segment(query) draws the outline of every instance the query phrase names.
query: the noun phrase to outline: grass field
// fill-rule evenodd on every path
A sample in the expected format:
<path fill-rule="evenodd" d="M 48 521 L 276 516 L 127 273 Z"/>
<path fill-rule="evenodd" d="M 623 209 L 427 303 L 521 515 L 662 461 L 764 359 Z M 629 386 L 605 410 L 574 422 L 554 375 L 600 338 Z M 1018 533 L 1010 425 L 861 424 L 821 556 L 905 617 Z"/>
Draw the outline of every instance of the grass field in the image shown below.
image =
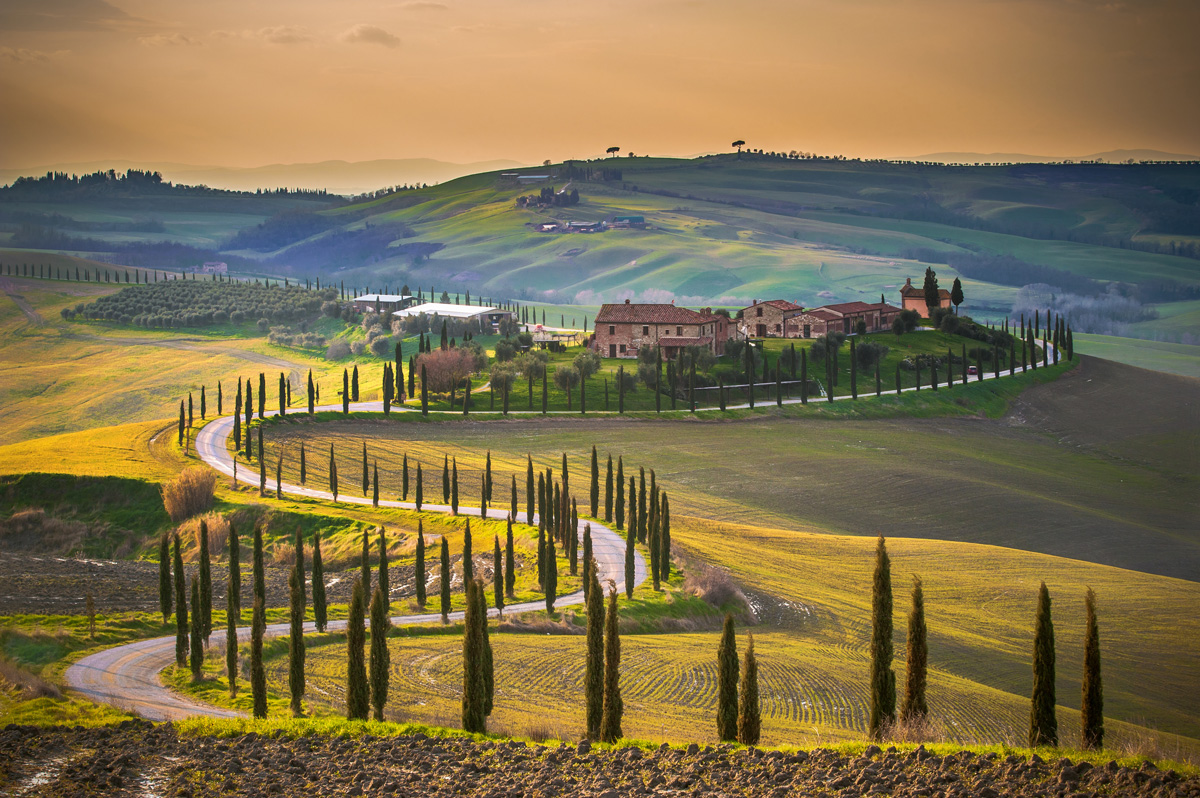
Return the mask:
<path fill-rule="evenodd" d="M 924 575 L 930 636 L 930 702 L 943 738 L 957 742 L 1023 744 L 1028 721 L 1029 651 L 1037 580 L 1047 578 L 1055 600 L 1061 726 L 1067 746 L 1077 735 L 1083 589 L 1090 584 L 1101 597 L 1107 713 L 1114 742 L 1148 722 L 1164 734 L 1164 741 L 1195 755 L 1198 734 L 1200 707 L 1187 690 L 1198 679 L 1196 636 L 1178 628 L 1173 620 L 1200 596 L 1195 584 L 992 547 L 894 539 L 890 544 L 897 601 L 896 626 L 903 631 L 910 571 Z M 753 630 L 759 663 L 764 719 L 764 742 L 808 745 L 862 735 L 865 729 L 870 571 L 873 541 L 745 527 L 735 539 L 724 525 L 686 520 L 679 533 L 689 549 L 731 570 L 749 585 L 762 620 Z M 625 634 L 622 644 L 626 736 L 659 741 L 713 740 L 717 633 Z M 493 631 L 497 677 L 497 708 L 491 728 L 570 739 L 580 735 L 584 639 L 578 636 L 498 634 Z M 461 640 L 454 636 L 408 635 L 402 631 L 392 639 L 391 719 L 456 726 L 461 675 Z M 315 642 L 308 653 L 310 702 L 326 711 L 340 710 L 345 684 L 344 637 Z M 286 693 L 286 657 L 279 656 L 267 670 L 276 693 Z M 903 684 L 903 655 L 897 661 L 898 683 Z M 896 651 L 904 652 L 901 630 Z"/>
<path fill-rule="evenodd" d="M 1078 352 L 1137 367 L 1200 379 L 1200 346 L 1102 335 L 1081 334 L 1075 334 L 1075 345 Z"/>

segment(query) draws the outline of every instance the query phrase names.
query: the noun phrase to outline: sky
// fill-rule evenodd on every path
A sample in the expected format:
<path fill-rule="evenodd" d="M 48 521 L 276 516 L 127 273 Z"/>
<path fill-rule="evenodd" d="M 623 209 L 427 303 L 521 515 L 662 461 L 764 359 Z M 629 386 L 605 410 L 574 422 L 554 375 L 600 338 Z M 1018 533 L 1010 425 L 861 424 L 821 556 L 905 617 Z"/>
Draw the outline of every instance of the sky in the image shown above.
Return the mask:
<path fill-rule="evenodd" d="M 1193 36 L 1200 27 L 1200 3 L 1187 0 L 743 0 L 210 0 L 3 0 L 0 4 L 0 168 L 109 159 L 237 166 L 320 161 L 426 157 L 461 162 L 504 158 L 528 163 L 599 156 L 611 145 L 642 155 L 686 155 L 727 150 L 736 138 L 755 148 L 879 158 L 947 151 L 1077 155 L 1125 147 L 1200 153 L 1200 53 Z"/>

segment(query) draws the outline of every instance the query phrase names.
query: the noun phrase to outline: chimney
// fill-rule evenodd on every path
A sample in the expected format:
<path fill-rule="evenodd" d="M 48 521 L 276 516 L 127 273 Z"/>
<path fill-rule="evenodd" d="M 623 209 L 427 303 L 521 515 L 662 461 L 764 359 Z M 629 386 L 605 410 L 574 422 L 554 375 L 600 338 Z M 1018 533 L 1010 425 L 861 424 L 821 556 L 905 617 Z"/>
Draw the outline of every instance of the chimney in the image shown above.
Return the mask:
<path fill-rule="evenodd" d="M 752 305 L 756 306 L 759 302 L 759 300 L 758 299 L 754 299 L 752 303 Z"/>
<path fill-rule="evenodd" d="M 907 278 L 906 279 L 906 288 L 911 288 L 911 277 Z"/>
<path fill-rule="evenodd" d="M 624 301 L 625 304 L 628 305 L 630 304 L 630 299 L 626 298 Z"/>

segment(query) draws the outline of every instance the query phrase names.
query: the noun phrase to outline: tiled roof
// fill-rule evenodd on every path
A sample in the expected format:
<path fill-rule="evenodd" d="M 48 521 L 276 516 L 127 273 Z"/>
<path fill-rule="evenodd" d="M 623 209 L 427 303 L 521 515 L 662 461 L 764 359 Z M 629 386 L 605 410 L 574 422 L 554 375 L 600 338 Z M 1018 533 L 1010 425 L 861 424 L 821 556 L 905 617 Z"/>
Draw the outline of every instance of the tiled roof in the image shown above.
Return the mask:
<path fill-rule="evenodd" d="M 900 292 L 902 296 L 924 296 L 923 288 L 919 288 L 911 285 L 901 287 Z M 938 291 L 939 298 L 947 298 L 950 296 L 950 292 L 945 289 L 939 288 Z"/>
<path fill-rule="evenodd" d="M 786 300 L 767 300 L 743 309 L 744 310 L 749 310 L 758 305 L 769 305 L 783 311 L 803 310 L 803 306 L 798 305 Z"/>
<path fill-rule="evenodd" d="M 713 316 L 707 316 L 692 310 L 668 304 L 636 304 L 615 303 L 602 305 L 594 322 L 601 324 L 631 323 L 636 324 L 702 324 L 713 320 Z"/>
<path fill-rule="evenodd" d="M 897 308 L 886 303 L 876 303 L 850 302 L 837 304 L 822 306 L 816 310 L 823 310 L 843 315 L 863 313 L 877 311 L 882 311 L 886 312 L 891 311 L 899 312 L 901 308 Z"/>

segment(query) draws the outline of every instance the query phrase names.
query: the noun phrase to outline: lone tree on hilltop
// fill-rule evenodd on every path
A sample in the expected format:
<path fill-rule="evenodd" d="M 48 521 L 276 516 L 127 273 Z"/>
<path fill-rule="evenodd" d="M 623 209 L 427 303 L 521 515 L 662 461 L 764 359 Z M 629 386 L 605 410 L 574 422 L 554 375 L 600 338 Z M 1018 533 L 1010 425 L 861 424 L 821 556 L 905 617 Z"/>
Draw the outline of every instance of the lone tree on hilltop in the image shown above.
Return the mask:
<path fill-rule="evenodd" d="M 616 155 L 621 149 L 619 146 L 611 146 L 606 149 L 606 153 L 611 157 L 615 157 Z"/>
<path fill-rule="evenodd" d="M 723 630 L 718 651 L 718 689 L 717 722 L 718 737 L 722 741 L 735 741 L 738 736 L 738 689 L 739 669 L 734 628 L 734 620 L 731 612 L 725 615 Z"/>
<path fill-rule="evenodd" d="M 1101 676 L 1101 663 L 1094 591 L 1089 587 L 1085 596 L 1086 614 L 1086 627 L 1084 645 L 1084 671 L 1082 685 L 1081 718 L 1081 730 L 1082 748 L 1100 750 L 1103 745 L 1104 730 L 1103 719 L 1103 694 Z"/>
<path fill-rule="evenodd" d="M 757 662 L 754 650 L 754 639 L 750 634 L 742 668 L 740 690 L 740 702 L 737 725 L 737 739 L 741 744 L 749 746 L 758 744 L 761 730 L 761 715 L 757 671 Z"/>
<path fill-rule="evenodd" d="M 1055 707 L 1056 702 L 1055 687 L 1055 656 L 1054 633 L 1051 615 L 1051 599 L 1046 585 L 1043 581 L 1040 586 L 1036 613 L 1033 655 L 1033 685 L 1029 742 L 1030 747 L 1058 746 L 1058 734 Z"/>
<path fill-rule="evenodd" d="M 922 582 L 919 577 L 913 576 L 912 603 L 908 622 L 906 684 L 905 699 L 901 714 L 902 719 L 907 722 L 921 721 L 928 714 L 926 698 L 927 668 L 928 653 Z"/>
<path fill-rule="evenodd" d="M 739 159 L 742 149 L 745 145 L 745 140 L 736 140 L 731 143 L 731 146 L 736 147 Z"/>
<path fill-rule="evenodd" d="M 881 740 L 885 727 L 895 722 L 895 675 L 892 669 L 893 649 L 893 604 L 890 575 L 890 563 L 884 538 L 880 535 L 877 543 L 872 600 L 872 637 L 871 644 L 869 737 L 874 740 Z"/>
<path fill-rule="evenodd" d="M 364 657 L 365 634 L 364 621 L 364 589 L 361 580 L 356 580 L 350 605 L 347 627 L 348 666 L 347 681 L 347 718 L 351 720 L 367 720 L 369 695 Z"/>

